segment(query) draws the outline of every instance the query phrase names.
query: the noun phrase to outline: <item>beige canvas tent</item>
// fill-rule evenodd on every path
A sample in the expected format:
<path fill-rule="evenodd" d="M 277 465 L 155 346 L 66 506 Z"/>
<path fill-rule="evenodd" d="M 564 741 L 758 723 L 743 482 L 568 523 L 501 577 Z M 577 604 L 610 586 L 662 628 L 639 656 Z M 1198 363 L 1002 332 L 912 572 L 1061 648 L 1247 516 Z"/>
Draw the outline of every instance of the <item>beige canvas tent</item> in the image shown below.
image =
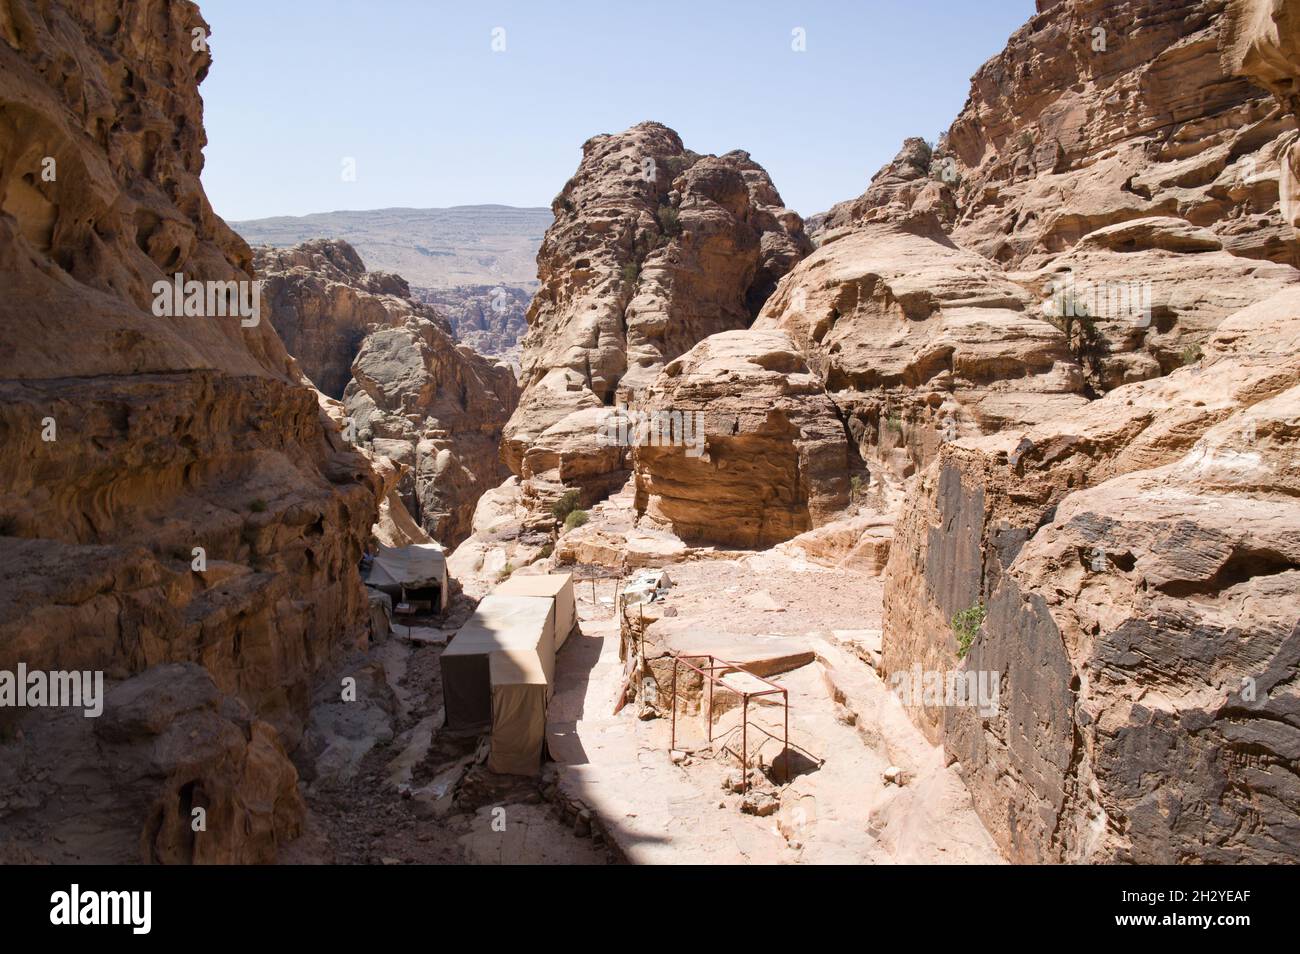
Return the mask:
<path fill-rule="evenodd" d="M 572 574 L 526 575 L 515 574 L 494 589 L 494 593 L 506 595 L 546 597 L 554 599 L 556 610 L 555 637 L 555 649 L 557 653 L 572 631 L 576 623 L 576 609 Z"/>
<path fill-rule="evenodd" d="M 493 592 L 483 600 L 440 657 L 447 725 L 454 729 L 491 725 L 491 750 L 487 767 L 496 772 L 531 775 L 539 771 L 545 736 L 546 707 L 551 694 L 554 672 L 556 602 L 552 597 L 517 596 Z"/>
<path fill-rule="evenodd" d="M 449 598 L 449 577 L 443 548 L 437 542 L 399 547 L 389 547 L 381 544 L 365 581 L 367 585 L 388 594 L 395 602 L 429 602 L 433 611 L 445 612 Z"/>

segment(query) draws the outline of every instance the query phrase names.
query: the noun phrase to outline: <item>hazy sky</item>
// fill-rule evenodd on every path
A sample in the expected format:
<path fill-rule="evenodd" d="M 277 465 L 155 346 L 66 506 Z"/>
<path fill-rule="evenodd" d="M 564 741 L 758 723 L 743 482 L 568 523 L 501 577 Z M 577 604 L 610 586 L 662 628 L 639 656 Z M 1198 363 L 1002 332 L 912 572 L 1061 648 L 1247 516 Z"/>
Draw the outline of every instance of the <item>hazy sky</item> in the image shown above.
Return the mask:
<path fill-rule="evenodd" d="M 935 139 L 965 103 L 971 74 L 1033 13 L 1033 0 L 830 0 L 799 3 L 761 0 L 577 0 L 506 3 L 428 0 L 204 0 L 214 64 L 202 87 L 208 142 L 203 180 L 217 213 L 230 220 L 337 210 L 470 204 L 547 205 L 576 168 L 584 139 L 653 118 L 679 131 L 687 147 L 705 154 L 744 148 L 768 170 L 787 204 L 806 216 L 858 194 L 909 134 Z M 355 181 L 342 181 L 344 157 L 355 159 Z M 804 30 L 806 51 L 793 51 L 794 29 Z M 503 28 L 504 52 L 493 51 L 495 28 Z"/>

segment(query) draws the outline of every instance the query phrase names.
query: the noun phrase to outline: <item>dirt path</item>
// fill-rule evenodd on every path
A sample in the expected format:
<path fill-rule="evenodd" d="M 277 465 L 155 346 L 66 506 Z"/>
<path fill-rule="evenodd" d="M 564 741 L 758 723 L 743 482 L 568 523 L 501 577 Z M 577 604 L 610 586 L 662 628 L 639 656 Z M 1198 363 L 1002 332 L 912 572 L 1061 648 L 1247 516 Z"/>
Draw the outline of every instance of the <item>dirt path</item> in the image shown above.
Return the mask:
<path fill-rule="evenodd" d="M 607 864 L 613 859 L 607 849 L 578 833 L 542 795 L 546 780 L 495 776 L 472 764 L 480 745 L 479 735 L 455 733 L 443 727 L 440 657 L 443 646 L 407 642 L 401 630 L 344 669 L 355 672 L 379 662 L 395 703 L 389 739 L 373 737 L 349 741 L 371 744 L 351 777 L 330 782 L 318 779 L 303 786 L 309 812 L 304 834 L 280 853 L 282 864 Z"/>

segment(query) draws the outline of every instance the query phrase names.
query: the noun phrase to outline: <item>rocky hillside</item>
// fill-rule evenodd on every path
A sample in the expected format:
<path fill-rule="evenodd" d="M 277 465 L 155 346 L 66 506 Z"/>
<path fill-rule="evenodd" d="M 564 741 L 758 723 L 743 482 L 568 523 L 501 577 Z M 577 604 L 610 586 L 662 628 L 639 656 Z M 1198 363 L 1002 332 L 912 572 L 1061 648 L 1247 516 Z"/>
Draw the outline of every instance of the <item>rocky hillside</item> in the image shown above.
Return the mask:
<path fill-rule="evenodd" d="M 424 209 L 404 208 L 344 211 L 231 222 L 231 226 L 251 245 L 293 246 L 317 239 L 340 239 L 353 246 L 372 268 L 403 275 L 414 287 L 444 290 L 464 286 L 501 284 L 531 290 L 536 288 L 535 258 L 544 233 L 552 221 L 551 210 L 544 208 L 517 208 L 498 204 Z"/>
<path fill-rule="evenodd" d="M 477 498 L 508 475 L 497 454 L 503 428 L 516 404 L 517 388 L 512 370 L 456 341 L 448 321 L 432 307 L 414 299 L 404 278 L 386 272 L 368 272 L 357 252 L 342 240 L 317 240 L 287 249 L 258 247 L 253 266 L 265 283 L 275 329 L 310 378 L 324 393 L 343 401 L 346 435 L 369 452 L 389 458 L 402 468 L 395 490 L 406 509 L 430 536 L 452 548 L 468 535 Z"/>
<path fill-rule="evenodd" d="M 38 715 L 0 734 L 0 809 L 7 851 L 84 860 L 268 861 L 302 821 L 294 771 L 283 752 L 301 735 L 311 681 L 368 633 L 367 599 L 356 566 L 376 514 L 382 482 L 327 418 L 271 325 L 268 303 L 257 295 L 249 247 L 213 213 L 200 184 L 204 138 L 199 88 L 211 56 L 194 38 L 208 29 L 195 4 L 180 0 L 143 0 L 126 8 L 111 3 L 51 4 L 14 0 L 0 18 L 0 265 L 6 293 L 0 297 L 0 515 L 0 668 L 103 670 L 110 681 L 109 715 L 91 735 L 79 713 L 63 727 Z M 104 799 L 76 800 L 59 776 L 93 751 L 103 751 L 113 770 L 94 783 L 121 797 L 122 815 L 99 811 Z M 48 837 L 73 802 L 82 806 L 75 843 Z M 196 838 L 189 825 L 191 805 L 210 806 L 210 834 Z M 210 291 L 176 303 L 170 289 L 177 275 Z"/>
<path fill-rule="evenodd" d="M 501 359 L 517 367 L 519 363 L 522 338 L 527 330 L 526 311 L 535 287 L 535 282 L 529 288 L 503 284 L 458 286 L 450 288 L 417 288 L 412 291 L 418 299 L 431 305 L 447 318 L 457 339 L 483 355 Z"/>

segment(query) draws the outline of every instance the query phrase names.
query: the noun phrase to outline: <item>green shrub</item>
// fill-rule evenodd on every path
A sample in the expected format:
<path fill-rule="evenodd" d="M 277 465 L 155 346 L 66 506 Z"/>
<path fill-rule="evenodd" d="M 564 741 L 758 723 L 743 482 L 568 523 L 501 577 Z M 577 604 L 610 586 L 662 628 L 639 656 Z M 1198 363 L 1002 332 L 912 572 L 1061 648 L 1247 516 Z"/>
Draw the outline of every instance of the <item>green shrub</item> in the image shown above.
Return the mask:
<path fill-rule="evenodd" d="M 497 575 L 497 582 L 502 582 L 509 578 L 513 573 L 515 569 L 512 563 L 506 563 Z"/>
<path fill-rule="evenodd" d="M 267 511 L 267 504 L 265 500 L 259 498 L 249 501 L 248 508 L 251 512 L 260 513 Z"/>
<path fill-rule="evenodd" d="M 629 262 L 623 266 L 621 274 L 624 282 L 629 283 L 633 283 L 638 280 L 641 270 L 640 266 L 634 262 Z"/>
<path fill-rule="evenodd" d="M 565 492 L 561 498 L 552 505 L 551 511 L 556 521 L 563 521 L 579 506 L 581 495 L 579 490 L 572 489 Z"/>
<path fill-rule="evenodd" d="M 855 500 L 861 492 L 862 486 L 862 479 L 860 475 L 852 475 L 850 479 L 850 496 L 851 500 Z"/>
<path fill-rule="evenodd" d="M 664 165 L 669 170 L 671 178 L 675 178 L 692 165 L 692 160 L 686 155 L 672 156 L 664 160 Z"/>
<path fill-rule="evenodd" d="M 901 416 L 897 414 L 889 414 L 886 419 L 886 426 L 889 431 L 895 434 L 901 434 L 903 429 Z"/>
<path fill-rule="evenodd" d="M 663 234 L 667 236 L 676 236 L 680 234 L 681 228 L 678 210 L 670 205 L 664 205 L 659 207 L 657 214 L 658 220 Z"/>
<path fill-rule="evenodd" d="M 571 530 L 584 525 L 588 522 L 588 514 L 585 510 L 575 509 L 566 516 L 564 523 L 565 530 Z"/>
<path fill-rule="evenodd" d="M 958 659 L 964 659 L 968 652 L 980 627 L 986 618 L 986 611 L 981 601 L 953 615 L 951 619 L 951 625 L 958 642 Z"/>
<path fill-rule="evenodd" d="M 1085 304 L 1071 294 L 1061 301 L 1062 314 L 1049 316 L 1049 321 L 1063 332 L 1070 352 L 1081 365 L 1095 372 L 1100 368 L 1101 359 L 1106 353 L 1106 345 L 1094 318 L 1090 314 Z"/>
<path fill-rule="evenodd" d="M 1181 358 L 1183 366 L 1194 364 L 1200 361 L 1203 356 L 1202 348 L 1199 344 L 1193 343 L 1185 347 L 1181 353 Z"/>

